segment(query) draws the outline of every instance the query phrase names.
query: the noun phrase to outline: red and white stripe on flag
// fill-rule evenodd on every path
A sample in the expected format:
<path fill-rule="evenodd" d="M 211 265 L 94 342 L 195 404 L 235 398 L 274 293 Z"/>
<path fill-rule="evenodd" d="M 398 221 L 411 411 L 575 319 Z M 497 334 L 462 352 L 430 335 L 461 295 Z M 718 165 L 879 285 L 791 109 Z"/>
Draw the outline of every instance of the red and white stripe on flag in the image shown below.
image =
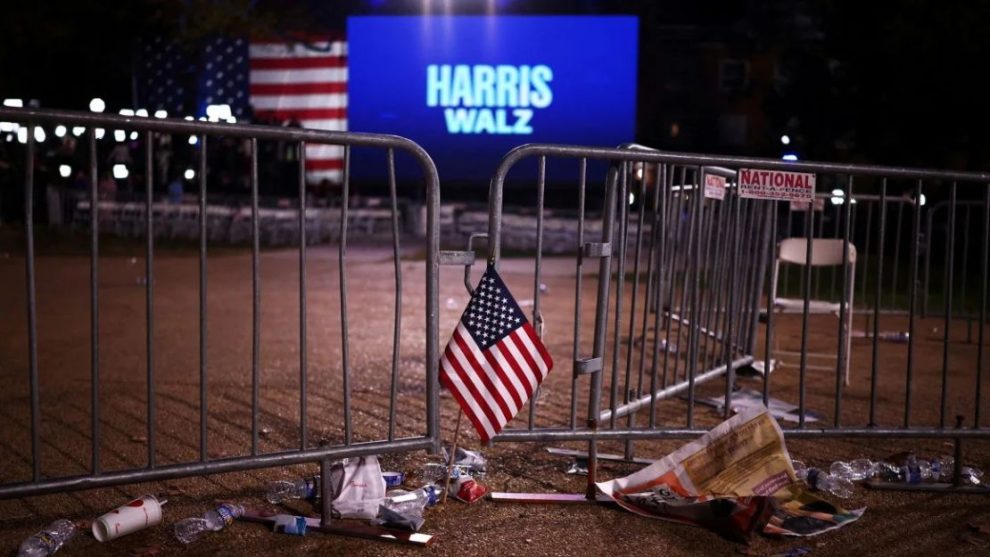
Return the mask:
<path fill-rule="evenodd" d="M 343 131 L 347 130 L 347 43 L 343 41 L 319 41 L 308 44 L 252 41 L 250 45 L 250 100 L 256 118 L 272 118 L 282 121 L 297 120 L 302 127 L 322 130 Z M 319 182 L 325 179 L 338 184 L 342 179 L 343 159 L 343 146 L 306 144 L 306 175 L 309 182 Z"/>
<path fill-rule="evenodd" d="M 440 381 L 453 395 L 485 444 L 502 430 L 531 397 L 553 366 L 552 358 L 493 268 L 489 267 L 456 328 L 440 360 Z"/>

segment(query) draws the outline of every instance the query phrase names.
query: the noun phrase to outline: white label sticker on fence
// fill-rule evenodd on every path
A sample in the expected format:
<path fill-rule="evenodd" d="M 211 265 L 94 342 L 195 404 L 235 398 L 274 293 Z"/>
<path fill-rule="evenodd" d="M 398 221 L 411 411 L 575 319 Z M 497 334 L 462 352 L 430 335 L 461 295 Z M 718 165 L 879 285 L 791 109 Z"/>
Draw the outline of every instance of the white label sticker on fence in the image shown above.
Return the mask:
<path fill-rule="evenodd" d="M 721 176 L 710 174 L 705 174 L 705 182 L 704 197 L 723 200 L 725 195 L 726 179 Z"/>
<path fill-rule="evenodd" d="M 809 207 L 809 203 L 806 201 L 800 201 L 792 200 L 790 203 L 790 211 L 807 211 Z M 819 212 L 824 211 L 825 203 L 825 199 L 821 197 L 815 197 L 813 204 L 814 211 Z"/>
<path fill-rule="evenodd" d="M 767 199 L 789 201 L 789 200 L 810 202 L 814 198 L 815 184 L 815 174 L 749 169 L 739 169 L 738 180 L 741 197 L 748 198 Z"/>

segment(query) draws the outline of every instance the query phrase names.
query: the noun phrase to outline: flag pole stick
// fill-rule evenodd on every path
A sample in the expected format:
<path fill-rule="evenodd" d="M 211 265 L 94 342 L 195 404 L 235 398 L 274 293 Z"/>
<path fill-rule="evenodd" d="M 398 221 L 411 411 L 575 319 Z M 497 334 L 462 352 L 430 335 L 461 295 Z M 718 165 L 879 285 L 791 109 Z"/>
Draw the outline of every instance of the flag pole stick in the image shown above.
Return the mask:
<path fill-rule="evenodd" d="M 441 505 L 446 503 L 449 488 L 451 475 L 457 448 L 459 438 L 461 418 L 463 415 L 463 409 L 460 409 L 457 418 L 455 426 L 455 431 L 453 440 L 451 450 L 448 456 L 448 464 L 442 497 L 441 495 Z"/>

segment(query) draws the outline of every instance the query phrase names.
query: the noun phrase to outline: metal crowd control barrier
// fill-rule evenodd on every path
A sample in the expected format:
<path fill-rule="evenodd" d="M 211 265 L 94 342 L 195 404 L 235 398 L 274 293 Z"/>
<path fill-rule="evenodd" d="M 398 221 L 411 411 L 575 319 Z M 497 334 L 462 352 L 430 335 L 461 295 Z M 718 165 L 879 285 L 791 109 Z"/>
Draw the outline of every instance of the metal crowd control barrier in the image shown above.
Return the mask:
<path fill-rule="evenodd" d="M 404 138 L 386 135 L 319 131 L 68 112 L 2 108 L 0 121 L 16 123 L 31 130 L 35 125 L 85 126 L 89 149 L 90 277 L 90 414 L 91 466 L 87 474 L 68 477 L 46 477 L 41 467 L 42 434 L 38 356 L 34 211 L 34 133 L 27 133 L 24 219 L 27 298 L 26 310 L 29 363 L 23 374 L 30 384 L 30 481 L 0 484 L 0 498 L 7 498 L 311 462 L 321 462 L 323 477 L 328 477 L 330 459 L 421 449 L 439 451 L 438 382 L 438 231 L 439 185 L 434 162 L 420 146 Z M 146 289 L 146 314 L 147 464 L 143 467 L 105 472 L 101 460 L 100 269 L 99 247 L 97 129 L 140 131 L 143 137 L 145 184 Z M 154 138 L 155 133 L 180 133 L 198 137 L 199 227 L 199 428 L 198 459 L 159 466 L 156 419 L 155 332 L 154 296 L 155 292 L 153 216 Z M 250 409 L 250 454 L 217 459 L 209 457 L 207 337 L 210 331 L 207 320 L 207 244 L 206 211 L 208 138 L 217 136 L 241 138 L 250 142 L 251 230 L 252 351 Z M 297 145 L 299 172 L 298 242 L 299 250 L 299 398 L 298 449 L 263 454 L 259 449 L 259 408 L 261 309 L 258 189 L 258 140 L 279 140 Z M 387 426 L 376 441 L 355 441 L 351 399 L 352 365 L 349 356 L 347 291 L 347 236 L 350 153 L 352 147 L 382 148 L 391 200 L 395 293 L 394 325 Z M 306 144 L 330 144 L 343 146 L 344 162 L 339 249 L 341 344 L 342 356 L 338 373 L 342 375 L 343 433 L 341 442 L 317 445 L 309 440 L 307 383 L 310 378 L 307 359 L 307 328 L 305 150 Z M 425 189 L 427 227 L 424 319 L 425 351 L 422 355 L 426 372 L 425 405 L 421 435 L 399 438 L 396 434 L 396 399 L 400 354 L 402 269 L 400 263 L 395 164 L 395 151 L 403 151 L 420 165 Z M 324 520 L 329 520 L 329 492 L 322 497 Z"/>
<path fill-rule="evenodd" d="M 504 430 L 494 441 L 589 442 L 589 482 L 586 497 L 593 500 L 598 441 L 624 440 L 628 459 L 632 440 L 695 437 L 715 424 L 713 413 L 698 413 L 699 390 L 713 386 L 703 382 L 724 376 L 723 386 L 714 398 L 723 400 L 721 411 L 728 414 L 738 371 L 745 367 L 760 369 L 763 404 L 783 391 L 796 399 L 797 424 L 783 429 L 789 438 L 953 438 L 990 438 L 990 429 L 981 420 L 988 241 L 990 237 L 990 174 L 673 153 L 636 149 L 533 144 L 515 148 L 505 156 L 490 185 L 489 257 L 499 264 L 503 190 L 508 174 L 521 160 L 537 159 L 537 234 L 532 321 L 541 325 L 541 235 L 548 162 L 578 166 L 576 193 L 579 207 L 573 359 L 569 403 L 540 412 L 532 401 L 526 425 Z M 946 309 L 939 339 L 921 338 L 919 263 L 922 230 L 920 213 L 901 203 L 913 223 L 911 233 L 897 236 L 908 245 L 907 298 L 901 318 L 907 330 L 906 345 L 880 346 L 881 301 L 885 299 L 884 264 L 890 258 L 887 212 L 853 223 L 852 203 L 839 203 L 834 225 L 843 256 L 835 279 L 841 300 L 851 300 L 853 286 L 871 289 L 872 299 L 860 296 L 861 307 L 872 314 L 872 328 L 864 342 L 848 343 L 851 306 L 836 303 L 828 322 L 811 313 L 815 296 L 812 264 L 801 267 L 796 316 L 780 315 L 768 270 L 775 259 L 783 202 L 741 198 L 732 181 L 739 168 L 814 173 L 819 190 L 831 191 L 833 183 L 846 200 L 858 197 L 853 188 L 874 192 L 882 208 L 894 203 L 888 189 L 907 181 L 912 197 L 948 195 L 950 207 L 956 207 L 958 190 L 980 197 L 979 237 L 968 244 L 979 249 L 978 302 L 978 345 L 969 353 L 958 353 L 949 343 L 959 332 L 952 327 L 952 257 L 955 252 L 954 217 L 949 219 Z M 610 165 L 605 181 L 601 239 L 584 237 L 587 169 L 590 162 Z M 597 293 L 590 355 L 582 342 L 582 283 L 588 258 L 597 261 Z M 776 333 L 789 331 L 799 337 L 797 375 L 772 374 Z M 865 279 L 855 284 L 851 264 L 855 262 L 854 232 L 871 234 L 878 248 Z M 813 346 L 833 351 L 838 356 L 831 372 L 810 374 L 808 356 Z M 706 199 L 700 188 L 707 173 L 729 178 L 724 200 Z M 906 367 L 882 362 L 879 352 L 890 353 L 906 351 Z M 816 237 L 816 211 L 805 213 L 803 238 Z M 931 344 L 939 346 L 940 362 L 919 357 L 922 341 L 928 357 Z M 587 393 L 587 422 L 577 419 L 578 397 Z M 845 387 L 845 361 L 859 370 L 851 387 Z M 813 256 L 814 242 L 804 241 L 805 261 L 821 261 Z M 951 358 L 966 379 L 948 378 Z M 953 410 L 966 420 L 949 423 L 950 388 Z M 641 201 L 637 210 L 626 201 L 630 191 Z M 931 406 L 917 403 L 939 393 Z M 856 393 L 847 406 L 846 388 Z"/>
<path fill-rule="evenodd" d="M 946 197 L 947 191 L 932 191 L 919 197 L 921 203 L 916 202 L 914 185 L 908 180 L 890 180 L 888 193 L 883 199 L 875 193 L 854 193 L 850 219 L 851 242 L 858 247 L 861 263 L 856 270 L 856 310 L 872 309 L 872 291 L 866 286 L 879 279 L 881 286 L 880 313 L 884 315 L 907 315 L 910 284 L 909 274 L 911 239 L 914 234 L 914 212 L 920 212 L 922 227 L 917 233 L 922 290 L 920 296 L 920 314 L 926 317 L 943 313 L 947 302 L 947 286 L 951 281 L 955 318 L 967 320 L 967 342 L 973 342 L 972 331 L 978 317 L 975 288 L 969 277 L 979 273 L 979 260 L 973 254 L 977 248 L 973 238 L 979 238 L 983 205 L 980 193 L 973 188 L 958 190 L 955 205 L 950 199 L 939 199 L 939 193 Z M 812 209 L 816 217 L 812 233 L 815 238 L 841 238 L 843 226 L 844 190 L 818 192 Z M 815 269 L 812 274 L 812 297 L 818 299 L 839 300 L 841 284 L 835 269 Z M 780 237 L 804 237 L 809 204 L 789 203 L 780 223 Z M 799 294 L 799 286 L 789 268 L 782 271 L 782 293 L 789 295 Z M 879 260 L 881 238 L 877 229 L 882 221 L 884 225 L 883 247 L 884 261 Z M 872 313 L 863 314 L 863 326 L 869 329 Z M 956 218 L 951 239 L 949 232 L 951 218 Z M 949 266 L 950 245 L 953 258 Z"/>

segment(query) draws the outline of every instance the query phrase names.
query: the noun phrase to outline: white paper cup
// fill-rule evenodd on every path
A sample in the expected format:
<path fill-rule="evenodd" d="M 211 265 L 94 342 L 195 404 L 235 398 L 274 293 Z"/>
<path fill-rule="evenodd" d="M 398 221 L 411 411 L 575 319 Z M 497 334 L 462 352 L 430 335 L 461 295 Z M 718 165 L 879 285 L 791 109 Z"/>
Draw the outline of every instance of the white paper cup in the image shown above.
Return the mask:
<path fill-rule="evenodd" d="M 101 516 L 92 523 L 92 532 L 95 538 L 102 543 L 151 526 L 159 524 L 162 520 L 161 502 L 153 495 L 144 495 Z"/>

